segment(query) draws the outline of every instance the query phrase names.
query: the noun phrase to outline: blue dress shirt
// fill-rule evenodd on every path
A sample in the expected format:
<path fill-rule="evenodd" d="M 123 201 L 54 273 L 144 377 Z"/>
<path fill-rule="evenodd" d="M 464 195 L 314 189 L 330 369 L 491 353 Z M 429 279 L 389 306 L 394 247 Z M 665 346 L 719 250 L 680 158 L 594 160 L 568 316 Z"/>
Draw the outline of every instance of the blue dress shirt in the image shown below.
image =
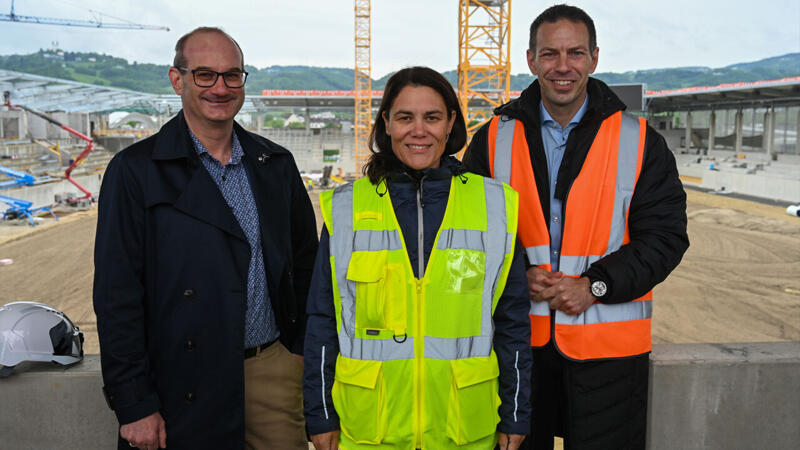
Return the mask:
<path fill-rule="evenodd" d="M 559 271 L 559 259 L 561 246 L 563 219 L 562 200 L 554 198 L 557 178 L 570 132 L 579 124 L 587 109 L 589 98 L 587 93 L 585 101 L 567 125 L 562 128 L 547 111 L 542 102 L 540 102 L 541 134 L 547 161 L 550 190 L 549 228 L 550 236 L 550 260 L 552 271 Z"/>
<path fill-rule="evenodd" d="M 237 136 L 233 133 L 231 158 L 224 166 L 212 156 L 190 130 L 191 137 L 200 160 L 219 188 L 245 235 L 251 248 L 251 254 L 247 282 L 247 308 L 245 319 L 244 348 L 251 348 L 276 339 L 280 335 L 268 295 L 258 212 L 246 170 L 243 150 Z"/>

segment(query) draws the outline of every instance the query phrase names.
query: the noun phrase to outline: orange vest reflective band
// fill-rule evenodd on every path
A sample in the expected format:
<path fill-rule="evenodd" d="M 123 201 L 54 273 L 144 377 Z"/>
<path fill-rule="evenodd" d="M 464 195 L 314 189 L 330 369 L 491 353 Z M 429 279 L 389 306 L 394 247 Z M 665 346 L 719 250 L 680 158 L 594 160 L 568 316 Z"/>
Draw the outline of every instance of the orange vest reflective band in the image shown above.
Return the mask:
<path fill-rule="evenodd" d="M 581 171 L 570 188 L 565 204 L 559 269 L 566 276 L 579 277 L 593 263 L 629 242 L 628 215 L 631 198 L 642 167 L 646 127 L 645 120 L 618 111 L 603 122 L 591 146 Z M 614 358 L 643 354 L 651 350 L 650 324 L 652 315 L 652 291 L 635 300 L 618 304 L 604 304 L 596 302 L 581 314 L 571 316 L 555 310 L 553 333 L 556 345 L 565 356 L 578 360 Z M 529 262 L 550 271 L 550 236 L 535 181 L 531 159 L 522 122 L 503 116 L 492 118 L 488 135 L 490 169 L 493 177 L 509 184 L 518 191 L 520 204 L 518 236 L 525 249 Z M 537 347 L 545 345 L 551 338 L 551 312 L 546 302 L 530 303 L 531 345 Z"/>

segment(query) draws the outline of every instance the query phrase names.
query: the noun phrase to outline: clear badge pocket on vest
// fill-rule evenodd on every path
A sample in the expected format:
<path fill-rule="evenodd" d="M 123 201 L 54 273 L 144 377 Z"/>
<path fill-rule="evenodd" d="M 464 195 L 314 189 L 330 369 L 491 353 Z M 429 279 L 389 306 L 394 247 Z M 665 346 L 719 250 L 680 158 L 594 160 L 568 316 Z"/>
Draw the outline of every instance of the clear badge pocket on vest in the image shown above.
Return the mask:
<path fill-rule="evenodd" d="M 406 331 L 406 289 L 402 282 L 403 267 L 399 264 L 388 264 L 388 251 L 357 251 L 352 254 L 346 278 L 355 283 L 355 319 L 356 337 L 363 339 L 388 339 L 394 336 L 404 336 Z"/>
<path fill-rule="evenodd" d="M 495 354 L 489 357 L 477 357 L 451 361 L 452 376 L 446 428 L 446 435 L 458 445 L 468 444 L 493 435 L 500 420 L 498 410 L 500 403 L 498 383 L 499 369 Z"/>
<path fill-rule="evenodd" d="M 340 427 L 343 433 L 354 442 L 366 444 L 378 444 L 383 440 L 386 431 L 387 419 L 385 412 L 385 385 L 382 372 L 382 361 L 362 360 L 351 359 L 339 356 L 336 363 L 334 382 L 332 390 L 332 396 L 335 408 L 340 418 Z"/>

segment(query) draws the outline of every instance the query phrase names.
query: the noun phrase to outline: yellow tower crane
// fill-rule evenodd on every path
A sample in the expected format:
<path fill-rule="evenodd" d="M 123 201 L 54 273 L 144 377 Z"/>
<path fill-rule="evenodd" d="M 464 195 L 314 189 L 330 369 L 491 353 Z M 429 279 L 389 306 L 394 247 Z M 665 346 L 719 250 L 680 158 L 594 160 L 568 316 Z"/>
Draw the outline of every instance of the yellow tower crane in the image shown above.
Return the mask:
<path fill-rule="evenodd" d="M 511 0 L 459 0 L 459 54 L 458 77 L 458 94 L 467 123 L 468 142 L 481 125 L 492 117 L 494 108 L 508 101 L 510 96 L 510 32 Z"/>
<path fill-rule="evenodd" d="M 355 0 L 355 59 L 354 82 L 355 117 L 354 124 L 356 177 L 360 177 L 364 165 L 370 156 L 369 139 L 372 117 L 371 54 L 371 32 L 370 25 L 371 5 L 370 0 Z"/>

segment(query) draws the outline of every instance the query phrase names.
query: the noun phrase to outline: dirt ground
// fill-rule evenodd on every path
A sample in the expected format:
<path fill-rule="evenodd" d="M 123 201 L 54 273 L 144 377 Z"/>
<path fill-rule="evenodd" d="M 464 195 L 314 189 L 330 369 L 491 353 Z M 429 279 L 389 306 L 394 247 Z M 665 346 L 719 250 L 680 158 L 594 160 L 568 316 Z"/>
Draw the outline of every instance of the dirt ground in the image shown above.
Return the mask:
<path fill-rule="evenodd" d="M 691 245 L 680 266 L 655 291 L 653 329 L 653 340 L 657 343 L 780 341 L 800 341 L 800 220 L 787 215 L 783 208 L 688 190 L 689 233 Z M 85 332 L 87 353 L 98 353 L 95 319 L 91 301 L 93 268 L 92 255 L 96 222 L 96 210 L 65 217 L 57 223 L 49 222 L 31 229 L 26 226 L 0 225 L 0 259 L 13 259 L 13 265 L 0 265 L 0 304 L 21 300 L 45 302 L 63 311 Z M 315 192 L 312 196 L 318 212 Z"/>

